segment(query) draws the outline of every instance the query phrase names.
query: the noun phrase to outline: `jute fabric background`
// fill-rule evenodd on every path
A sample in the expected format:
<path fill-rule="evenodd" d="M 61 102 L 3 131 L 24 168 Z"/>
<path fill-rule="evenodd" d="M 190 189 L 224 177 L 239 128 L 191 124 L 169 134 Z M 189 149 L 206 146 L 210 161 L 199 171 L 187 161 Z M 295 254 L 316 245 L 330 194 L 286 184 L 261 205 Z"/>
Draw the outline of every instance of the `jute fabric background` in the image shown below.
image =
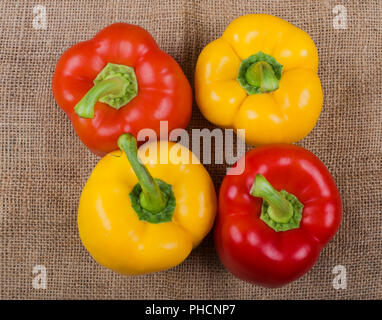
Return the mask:
<path fill-rule="evenodd" d="M 186 299 L 351 299 L 382 298 L 382 101 L 382 27 L 381 1 L 227 1 L 194 1 L 188 0 L 132 1 L 57 1 L 1 1 L 0 64 L 0 143 L 1 147 L 0 224 L 1 232 L 0 297 L 8 299 L 32 298 L 139 299 L 171 298 Z M 197 57 L 203 47 L 222 33 L 231 20 L 246 13 L 269 13 L 283 18 L 309 33 L 318 47 L 320 61 L 319 72 L 325 96 L 323 110 L 317 125 L 310 135 L 299 143 L 321 158 L 334 176 L 343 199 L 343 221 L 339 232 L 322 253 L 315 267 L 301 279 L 283 288 L 274 290 L 261 288 L 237 280 L 223 268 L 216 255 L 210 234 L 183 264 L 169 271 L 137 277 L 120 276 L 96 264 L 81 245 L 76 224 L 76 212 L 81 190 L 98 158 L 89 152 L 76 136 L 65 115 L 55 103 L 51 91 L 51 80 L 57 60 L 66 49 L 76 43 L 90 38 L 102 28 L 114 22 L 127 22 L 141 25 L 153 34 L 159 45 L 179 62 L 191 82 Z M 47 290 L 37 290 L 32 287 L 33 269 L 37 265 L 45 265 L 47 272 Z M 347 290 L 334 290 L 332 269 L 337 265 L 344 265 L 347 271 Z M 47 11 L 47 29 L 39 30 L 33 29 L 33 7 L 44 4 Z M 347 9 L 347 29 L 334 29 L 332 9 L 340 3 Z M 194 104 L 192 120 L 189 128 L 213 128 Z M 207 165 L 218 189 L 225 172 L 224 165 Z"/>

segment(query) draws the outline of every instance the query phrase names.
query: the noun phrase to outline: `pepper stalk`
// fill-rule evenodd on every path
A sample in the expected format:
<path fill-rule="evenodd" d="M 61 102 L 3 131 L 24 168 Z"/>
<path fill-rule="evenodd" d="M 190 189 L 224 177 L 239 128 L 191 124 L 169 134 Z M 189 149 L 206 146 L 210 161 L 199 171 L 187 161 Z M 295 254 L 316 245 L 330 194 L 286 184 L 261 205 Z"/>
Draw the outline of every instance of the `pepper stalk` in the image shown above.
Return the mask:
<path fill-rule="evenodd" d="M 108 63 L 97 76 L 94 81 L 94 85 L 77 104 L 74 109 L 77 115 L 83 118 L 94 118 L 94 107 L 97 101 L 102 102 L 117 110 L 133 99 L 138 94 L 138 88 L 136 76 L 133 68 L 128 66 Z"/>
<path fill-rule="evenodd" d="M 279 82 L 281 78 L 282 70 L 283 66 L 280 64 L 271 56 L 262 52 L 259 52 L 242 61 L 238 73 L 237 80 L 245 91 L 250 95 L 271 92 L 277 90 L 279 87 Z"/>
<path fill-rule="evenodd" d="M 172 220 L 172 216 L 176 206 L 176 200 L 172 190 L 172 186 L 161 180 L 153 178 L 145 166 L 139 161 L 137 150 L 137 142 L 134 136 L 128 132 L 120 136 L 117 143 L 119 147 L 125 154 L 139 182 L 134 187 L 129 196 L 134 210 L 135 210 L 140 220 L 144 220 L 151 223 L 157 223 L 168 222 Z"/>
<path fill-rule="evenodd" d="M 287 192 L 285 190 L 277 191 L 262 174 L 257 174 L 254 182 L 249 193 L 253 196 L 262 198 L 263 200 L 262 208 L 260 218 L 262 220 L 275 231 L 285 231 L 297 228 L 299 228 L 302 217 L 303 204 L 294 195 Z"/>

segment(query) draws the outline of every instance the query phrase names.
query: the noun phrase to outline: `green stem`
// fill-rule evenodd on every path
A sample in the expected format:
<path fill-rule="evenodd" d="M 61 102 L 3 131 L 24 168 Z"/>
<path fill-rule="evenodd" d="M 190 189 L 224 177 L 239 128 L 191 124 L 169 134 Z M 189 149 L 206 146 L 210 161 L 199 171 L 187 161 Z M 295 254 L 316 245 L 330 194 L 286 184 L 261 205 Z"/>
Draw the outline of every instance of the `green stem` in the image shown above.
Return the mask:
<path fill-rule="evenodd" d="M 94 106 L 99 101 L 107 104 L 113 108 L 118 109 L 125 105 L 137 95 L 138 89 L 136 77 L 133 68 L 123 65 L 108 63 L 104 68 L 97 76 L 94 81 L 94 85 L 77 104 L 74 109 L 77 115 L 83 118 L 94 118 Z"/>
<path fill-rule="evenodd" d="M 262 52 L 259 52 L 242 61 L 238 73 L 237 80 L 248 95 L 265 93 L 274 91 L 278 89 L 283 66 L 280 64 L 271 56 Z"/>
<path fill-rule="evenodd" d="M 120 136 L 118 140 L 118 145 L 120 149 L 124 151 L 135 173 L 139 183 L 142 189 L 139 199 L 141 207 L 153 213 L 161 212 L 167 206 L 166 200 L 161 191 L 157 183 L 150 174 L 145 166 L 141 164 L 138 158 L 137 149 L 137 142 L 134 136 L 129 133 L 125 133 Z"/>
<path fill-rule="evenodd" d="M 257 174 L 253 185 L 250 192 L 254 196 L 259 197 L 268 203 L 269 207 L 267 212 L 272 220 L 277 223 L 286 223 L 290 221 L 293 215 L 293 207 L 291 203 L 282 195 L 282 193 L 274 189 L 272 185 L 268 182 L 264 176 L 260 174 Z"/>
<path fill-rule="evenodd" d="M 83 118 L 94 118 L 94 107 L 97 101 L 104 96 L 110 94 L 121 95 L 123 89 L 126 85 L 127 80 L 121 77 L 117 77 L 105 80 L 104 80 L 93 86 L 79 102 L 74 109 L 77 115 Z"/>
<path fill-rule="evenodd" d="M 259 61 L 248 68 L 246 72 L 245 77 L 248 83 L 252 86 L 258 87 L 262 93 L 271 92 L 277 89 L 279 81 L 276 77 L 272 67 L 268 63 L 264 61 Z"/>

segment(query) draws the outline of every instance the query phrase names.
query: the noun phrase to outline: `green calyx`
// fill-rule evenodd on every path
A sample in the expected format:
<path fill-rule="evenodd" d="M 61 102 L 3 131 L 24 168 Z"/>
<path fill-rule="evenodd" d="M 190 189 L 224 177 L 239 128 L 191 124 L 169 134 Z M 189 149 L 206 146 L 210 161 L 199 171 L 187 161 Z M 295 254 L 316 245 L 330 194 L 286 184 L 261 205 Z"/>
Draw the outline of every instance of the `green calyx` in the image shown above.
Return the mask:
<path fill-rule="evenodd" d="M 133 99 L 138 94 L 138 88 L 136 76 L 133 68 L 128 66 L 108 63 L 97 76 L 93 82 L 95 84 L 77 104 L 74 109 L 77 115 L 83 118 L 94 118 L 94 106 L 97 101 L 105 103 L 115 109 L 119 109 Z"/>
<path fill-rule="evenodd" d="M 237 80 L 245 91 L 250 95 L 255 94 L 271 92 L 277 90 L 279 86 L 279 82 L 281 78 L 282 70 L 283 66 L 276 61 L 273 57 L 262 52 L 259 52 L 242 61 L 237 78 Z"/>
<path fill-rule="evenodd" d="M 171 186 L 165 182 L 159 179 L 153 179 L 158 185 L 163 197 L 165 205 L 164 208 L 157 212 L 153 212 L 145 208 L 145 199 L 143 191 L 141 185 L 137 183 L 129 195 L 134 211 L 136 212 L 140 220 L 143 220 L 152 223 L 159 223 L 168 222 L 172 221 L 172 217 L 176 206 L 176 201 Z"/>
<path fill-rule="evenodd" d="M 171 222 L 176 205 L 176 200 L 172 190 L 172 186 L 161 180 L 152 177 L 145 166 L 140 163 L 137 152 L 137 143 L 135 137 L 129 133 L 125 133 L 120 136 L 118 140 L 118 145 L 120 149 L 124 151 L 137 177 L 138 181 L 129 195 L 133 209 L 137 214 L 139 219 L 152 223 L 156 223 Z"/>
<path fill-rule="evenodd" d="M 279 191 L 275 190 L 271 184 L 266 179 L 263 175 L 259 174 L 256 177 L 251 189 L 250 194 L 256 197 L 261 197 L 263 201 L 260 219 L 264 221 L 269 227 L 278 232 L 299 228 L 302 217 L 303 204 L 293 195 L 284 190 Z"/>

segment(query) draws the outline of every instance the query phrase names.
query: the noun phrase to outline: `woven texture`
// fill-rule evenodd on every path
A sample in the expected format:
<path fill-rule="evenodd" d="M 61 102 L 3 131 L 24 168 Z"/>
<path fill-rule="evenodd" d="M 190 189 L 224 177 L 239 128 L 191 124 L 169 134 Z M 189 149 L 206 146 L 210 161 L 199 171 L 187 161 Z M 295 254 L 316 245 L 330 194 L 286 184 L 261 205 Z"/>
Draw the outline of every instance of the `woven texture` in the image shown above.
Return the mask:
<path fill-rule="evenodd" d="M 346 30 L 334 29 L 332 9 L 339 1 L 190 1 L 110 1 L 43 1 L 1 1 L 0 102 L 0 143 L 1 147 L 0 224 L 1 231 L 0 298 L 10 299 L 31 298 L 55 299 L 59 298 L 112 299 L 213 299 L 353 299 L 382 298 L 382 93 L 381 89 L 382 33 L 381 1 L 342 1 L 348 12 L 348 26 Z M 114 22 L 126 22 L 138 24 L 150 31 L 161 47 L 178 61 L 191 82 L 198 54 L 207 43 L 220 36 L 231 20 L 246 13 L 268 13 L 281 17 L 308 32 L 316 43 L 320 59 L 319 72 L 325 96 L 322 114 L 313 132 L 299 144 L 314 152 L 326 164 L 336 181 L 343 199 L 343 221 L 339 232 L 323 251 L 315 267 L 301 279 L 281 289 L 266 289 L 241 282 L 228 273 L 218 261 L 210 234 L 183 264 L 169 271 L 137 277 L 120 276 L 96 264 L 81 245 L 76 224 L 77 206 L 82 188 L 98 159 L 79 141 L 64 113 L 55 103 L 51 91 L 51 80 L 57 60 L 66 49 L 76 43 L 90 38 L 102 28 Z M 47 30 L 35 30 L 32 25 L 34 5 L 45 5 L 47 10 Z M 47 290 L 37 290 L 32 287 L 33 269 L 38 264 L 47 268 Z M 334 290 L 332 270 L 338 264 L 347 268 L 347 290 Z M 194 105 L 190 128 L 213 128 Z M 218 189 L 225 172 L 225 165 L 208 165 L 208 169 Z"/>

